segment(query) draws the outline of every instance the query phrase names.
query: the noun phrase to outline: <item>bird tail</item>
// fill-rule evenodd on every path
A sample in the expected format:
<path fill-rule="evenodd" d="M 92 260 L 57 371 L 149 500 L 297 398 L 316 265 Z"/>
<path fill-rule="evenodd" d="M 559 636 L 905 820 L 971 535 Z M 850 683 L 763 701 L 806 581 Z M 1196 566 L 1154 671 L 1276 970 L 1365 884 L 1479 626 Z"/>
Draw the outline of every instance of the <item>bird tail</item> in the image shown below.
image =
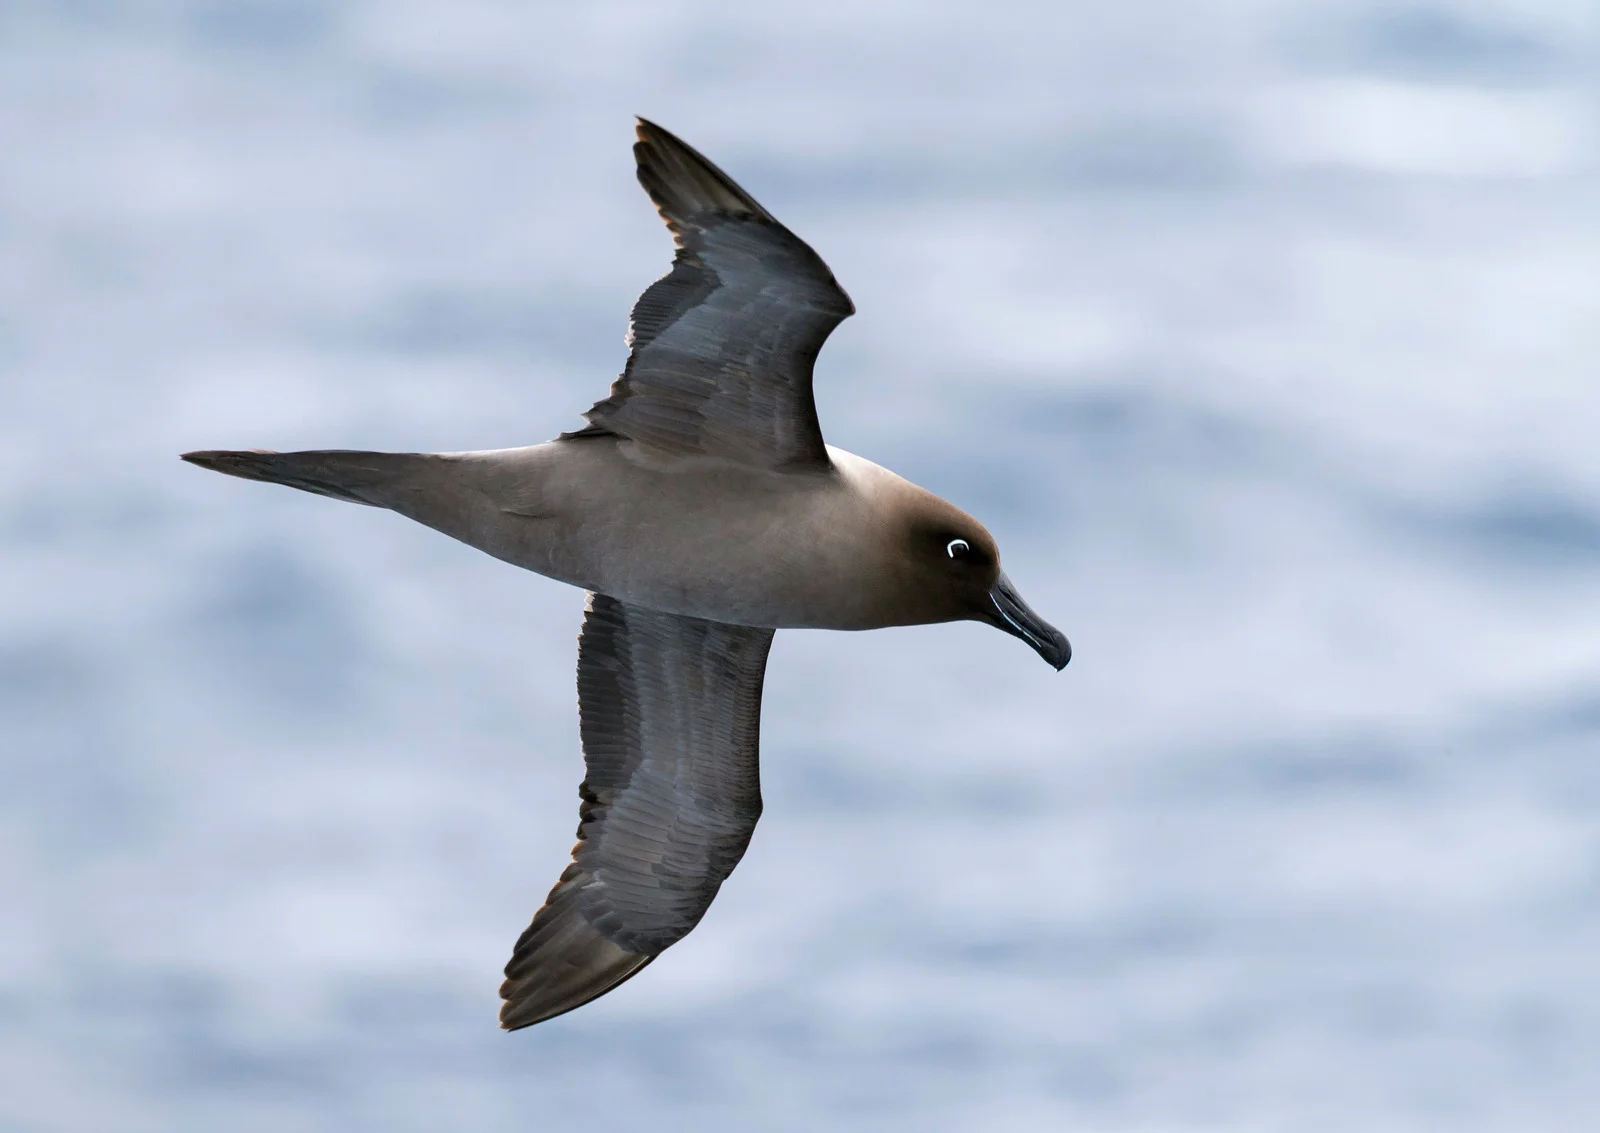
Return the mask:
<path fill-rule="evenodd" d="M 393 507 L 393 488 L 415 475 L 420 464 L 431 459 L 426 454 L 388 453 L 341 450 L 319 450 L 283 453 L 269 450 L 224 451 L 210 450 L 181 454 L 184 461 L 232 476 L 284 485 L 345 501 L 379 507 Z"/>

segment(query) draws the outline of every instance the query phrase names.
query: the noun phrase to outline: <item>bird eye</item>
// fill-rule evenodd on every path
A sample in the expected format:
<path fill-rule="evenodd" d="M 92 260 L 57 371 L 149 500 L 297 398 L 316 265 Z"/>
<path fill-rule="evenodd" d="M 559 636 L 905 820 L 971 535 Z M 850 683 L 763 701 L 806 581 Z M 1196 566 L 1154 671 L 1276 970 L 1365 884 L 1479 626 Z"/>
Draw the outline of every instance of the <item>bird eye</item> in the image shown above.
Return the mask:
<path fill-rule="evenodd" d="M 970 544 L 964 539 L 957 538 L 952 540 L 947 544 L 946 551 L 948 556 L 952 559 L 958 559 L 966 555 L 970 550 Z"/>

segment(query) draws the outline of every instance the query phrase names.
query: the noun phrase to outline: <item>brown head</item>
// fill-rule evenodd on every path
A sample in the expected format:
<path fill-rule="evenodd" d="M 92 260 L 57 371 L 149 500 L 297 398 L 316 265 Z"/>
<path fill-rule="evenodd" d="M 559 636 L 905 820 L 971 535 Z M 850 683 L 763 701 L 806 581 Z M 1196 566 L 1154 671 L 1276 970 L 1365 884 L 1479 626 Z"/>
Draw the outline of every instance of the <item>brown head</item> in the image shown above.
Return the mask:
<path fill-rule="evenodd" d="M 893 624 L 921 624 L 963 620 L 983 621 L 1023 640 L 1059 671 L 1068 663 L 1072 652 L 1067 638 L 1026 605 L 1000 567 L 999 551 L 993 538 L 978 520 L 936 496 L 902 481 L 909 492 L 902 490 L 893 513 L 895 572 L 898 580 Z"/>

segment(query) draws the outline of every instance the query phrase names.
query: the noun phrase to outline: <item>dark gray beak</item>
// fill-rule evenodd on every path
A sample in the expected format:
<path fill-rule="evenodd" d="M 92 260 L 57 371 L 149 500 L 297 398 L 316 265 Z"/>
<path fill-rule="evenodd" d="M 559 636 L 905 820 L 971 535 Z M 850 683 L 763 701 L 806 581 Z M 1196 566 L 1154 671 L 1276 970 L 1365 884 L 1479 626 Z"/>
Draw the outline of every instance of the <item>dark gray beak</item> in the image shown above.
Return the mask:
<path fill-rule="evenodd" d="M 993 607 L 991 622 L 999 628 L 1023 640 L 1058 671 L 1064 668 L 1071 658 L 1071 645 L 1063 634 L 1045 621 L 1025 603 L 1003 572 L 988 594 Z"/>

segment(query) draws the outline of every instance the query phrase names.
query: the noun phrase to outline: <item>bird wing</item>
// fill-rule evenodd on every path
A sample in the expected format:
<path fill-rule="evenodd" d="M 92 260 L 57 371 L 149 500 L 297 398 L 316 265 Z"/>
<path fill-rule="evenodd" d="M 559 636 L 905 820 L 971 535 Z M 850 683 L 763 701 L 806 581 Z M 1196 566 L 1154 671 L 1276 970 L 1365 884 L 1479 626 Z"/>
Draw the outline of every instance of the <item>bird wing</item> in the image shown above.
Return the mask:
<path fill-rule="evenodd" d="M 581 731 L 586 764 L 574 858 L 516 946 L 502 988 L 501 1026 L 515 1030 L 571 1010 L 615 988 L 694 928 L 742 856 L 761 812 L 758 759 L 760 697 L 773 630 L 733 625 L 668 614 L 592 593 L 579 643 L 578 679 Z"/>
<path fill-rule="evenodd" d="M 609 395 L 585 414 L 591 426 L 566 437 L 611 433 L 671 454 L 715 456 L 763 468 L 824 471 L 829 465 L 812 394 L 813 364 L 827 336 L 855 308 L 822 259 L 708 160 L 666 130 L 640 119 L 635 150 L 638 178 L 676 239 L 677 251 L 672 270 L 643 293 L 632 310 L 629 335 L 632 355 Z"/>

